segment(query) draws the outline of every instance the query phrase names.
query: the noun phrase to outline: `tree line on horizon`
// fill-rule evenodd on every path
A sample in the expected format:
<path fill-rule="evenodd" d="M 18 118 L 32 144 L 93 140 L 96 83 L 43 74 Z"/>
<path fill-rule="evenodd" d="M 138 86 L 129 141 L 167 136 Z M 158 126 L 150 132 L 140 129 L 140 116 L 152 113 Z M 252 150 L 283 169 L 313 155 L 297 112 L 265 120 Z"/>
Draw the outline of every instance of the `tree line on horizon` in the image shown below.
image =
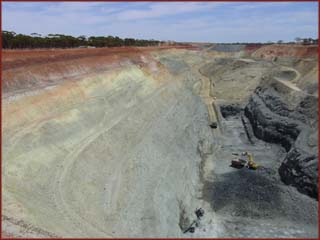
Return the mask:
<path fill-rule="evenodd" d="M 21 34 L 17 34 L 12 31 L 2 31 L 2 47 L 5 49 L 45 48 L 68 48 L 91 47 L 110 47 L 133 46 L 156 46 L 160 44 L 164 44 L 166 42 L 152 39 L 150 40 L 127 38 L 123 39 L 119 37 L 107 36 L 92 36 L 88 37 L 84 36 L 74 37 L 69 35 L 57 34 L 49 34 L 46 36 L 42 36 L 37 33 L 32 33 L 29 35 Z"/>

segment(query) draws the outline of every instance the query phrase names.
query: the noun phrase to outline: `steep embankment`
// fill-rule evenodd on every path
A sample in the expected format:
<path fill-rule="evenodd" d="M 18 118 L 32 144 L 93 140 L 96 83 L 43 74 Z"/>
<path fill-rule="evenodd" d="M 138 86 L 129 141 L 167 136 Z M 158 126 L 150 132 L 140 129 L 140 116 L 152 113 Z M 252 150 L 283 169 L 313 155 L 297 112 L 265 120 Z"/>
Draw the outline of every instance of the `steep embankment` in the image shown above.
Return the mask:
<path fill-rule="evenodd" d="M 113 52 L 109 56 L 106 50 L 91 49 L 87 50 L 68 50 L 64 52 L 40 51 L 34 56 L 32 52 L 23 52 L 22 61 L 18 60 L 17 53 L 11 50 L 4 54 L 4 63 L 5 69 L 3 73 L 4 89 L 2 114 L 3 140 L 3 175 L 3 229 L 7 234 L 16 236 L 97 237 L 176 237 L 182 234 L 179 224 L 181 212 L 190 217 L 199 203 L 196 195 L 199 190 L 199 177 L 197 169 L 201 159 L 197 151 L 198 141 L 205 142 L 212 138 L 209 130 L 206 107 L 195 93 L 195 85 L 198 79 L 193 75 L 189 64 L 170 55 L 170 51 L 177 52 L 185 50 L 159 51 L 155 49 L 135 49 L 128 51 Z M 202 58 L 194 58 L 195 63 Z"/>
<path fill-rule="evenodd" d="M 318 145 L 317 137 L 318 121 L 318 97 L 306 93 L 296 88 L 275 80 L 266 83 L 262 83 L 255 91 L 248 104 L 245 109 L 245 115 L 249 118 L 256 136 L 264 141 L 281 144 L 286 149 L 288 153 L 279 169 L 279 173 L 283 181 L 288 184 L 296 186 L 298 190 L 315 198 L 318 197 Z"/>
<path fill-rule="evenodd" d="M 317 60 L 317 47 L 313 46 L 277 46 L 268 46 L 258 49 L 252 56 L 267 59 L 273 59 L 276 64 L 283 64 L 287 66 L 279 69 L 271 74 L 265 76 L 260 85 L 255 91 L 248 104 L 245 109 L 245 114 L 249 118 L 256 136 L 268 142 L 278 143 L 282 145 L 288 153 L 280 166 L 279 171 L 282 180 L 286 183 L 295 186 L 301 192 L 318 199 L 318 110 L 317 75 L 318 71 Z M 287 67 L 291 66 L 295 68 Z"/>
<path fill-rule="evenodd" d="M 122 47 L 121 48 L 75 49 L 30 50 L 9 50 L 3 51 L 2 67 L 3 71 L 3 90 L 5 94 L 18 91 L 22 92 L 29 91 L 33 88 L 37 88 L 54 84 L 60 81 L 76 77 L 82 77 L 86 74 L 114 70 L 129 61 L 139 66 L 144 64 L 140 54 L 147 54 L 154 50 L 158 51 L 167 49 L 170 47 L 150 47 L 146 48 L 140 47 Z M 188 46 L 180 46 L 179 48 L 195 48 Z"/>

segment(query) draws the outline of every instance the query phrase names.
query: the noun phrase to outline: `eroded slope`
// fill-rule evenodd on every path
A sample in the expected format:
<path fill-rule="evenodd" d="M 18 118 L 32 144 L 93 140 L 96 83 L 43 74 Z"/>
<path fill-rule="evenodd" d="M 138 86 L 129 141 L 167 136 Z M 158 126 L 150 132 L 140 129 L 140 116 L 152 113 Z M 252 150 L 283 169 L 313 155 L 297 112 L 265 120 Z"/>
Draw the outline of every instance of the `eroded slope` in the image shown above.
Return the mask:
<path fill-rule="evenodd" d="M 153 55 L 139 53 L 114 62 L 117 67 L 110 68 L 109 62 L 97 61 L 104 70 L 92 68 L 89 60 L 87 74 L 77 71 L 77 78 L 66 78 L 71 70 L 58 71 L 54 84 L 46 83 L 46 74 L 57 69 L 49 64 L 41 67 L 46 71 L 41 72 L 34 85 L 30 86 L 32 90 L 17 94 L 15 87 L 19 90 L 25 87 L 20 80 L 12 80 L 19 83 L 16 87 L 7 74 L 15 69 L 5 70 L 3 76 L 9 87 L 4 89 L 3 110 L 3 199 L 4 231 L 19 236 L 31 236 L 35 235 L 74 237 L 180 236 L 179 219 L 181 206 L 188 206 L 187 213 L 191 214 L 197 204 L 198 178 L 197 166 L 200 160 L 197 150 L 198 141 L 211 139 L 208 129 L 206 108 L 195 93 L 197 79 L 192 74 L 188 65 L 180 72 L 171 71 L 163 59 L 171 58 L 157 51 Z M 71 60 L 53 64 L 67 65 L 71 64 L 73 69 L 83 67 Z M 14 79 L 18 79 L 20 71 L 29 67 L 23 68 L 19 67 Z M 38 71 L 33 64 L 29 70 L 32 74 Z M 28 226 L 29 234 L 24 228 Z"/>

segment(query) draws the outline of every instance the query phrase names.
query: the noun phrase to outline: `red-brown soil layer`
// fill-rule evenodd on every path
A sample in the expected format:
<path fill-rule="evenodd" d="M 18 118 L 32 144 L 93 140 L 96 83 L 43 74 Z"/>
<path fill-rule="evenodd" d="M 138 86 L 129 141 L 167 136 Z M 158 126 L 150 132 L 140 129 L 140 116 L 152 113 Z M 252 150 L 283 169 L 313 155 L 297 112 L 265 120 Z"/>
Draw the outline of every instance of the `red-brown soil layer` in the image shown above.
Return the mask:
<path fill-rule="evenodd" d="M 253 54 L 253 57 L 255 57 L 267 59 L 271 59 L 275 57 L 282 57 L 303 58 L 316 58 L 318 54 L 318 46 L 314 45 L 307 46 L 303 45 L 287 45 L 281 44 L 283 45 L 266 45 L 262 47 L 257 49 Z"/>
<path fill-rule="evenodd" d="M 141 63 L 140 55 L 147 55 L 151 52 L 173 48 L 186 49 L 197 49 L 196 47 L 188 45 L 180 46 L 141 47 L 126 47 L 104 48 L 76 49 L 56 49 L 34 50 L 4 50 L 2 53 L 2 85 L 3 93 L 11 93 L 14 91 L 22 91 L 26 89 L 30 90 L 37 87 L 51 85 L 63 79 L 72 78 L 97 71 L 103 71 L 117 67 L 124 60 L 133 61 L 136 65 Z"/>

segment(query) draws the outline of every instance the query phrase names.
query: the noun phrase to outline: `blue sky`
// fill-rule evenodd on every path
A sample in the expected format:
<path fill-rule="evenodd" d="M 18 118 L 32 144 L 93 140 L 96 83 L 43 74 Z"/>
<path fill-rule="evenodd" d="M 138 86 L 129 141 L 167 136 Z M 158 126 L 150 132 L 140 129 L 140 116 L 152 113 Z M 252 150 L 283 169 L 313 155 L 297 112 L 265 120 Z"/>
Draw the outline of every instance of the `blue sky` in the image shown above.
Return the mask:
<path fill-rule="evenodd" d="M 122 37 L 130 37 L 148 39 L 207 42 L 261 42 L 282 40 L 291 42 L 296 37 L 309 37 L 318 38 L 318 2 L 243 2 L 239 3 L 215 2 L 125 2 L 118 3 L 109 2 L 2 2 L 2 29 L 14 31 L 18 33 L 29 34 L 34 32 L 43 34 L 58 33 L 76 36 L 82 35 L 91 36 L 105 36 L 110 35 Z"/>

